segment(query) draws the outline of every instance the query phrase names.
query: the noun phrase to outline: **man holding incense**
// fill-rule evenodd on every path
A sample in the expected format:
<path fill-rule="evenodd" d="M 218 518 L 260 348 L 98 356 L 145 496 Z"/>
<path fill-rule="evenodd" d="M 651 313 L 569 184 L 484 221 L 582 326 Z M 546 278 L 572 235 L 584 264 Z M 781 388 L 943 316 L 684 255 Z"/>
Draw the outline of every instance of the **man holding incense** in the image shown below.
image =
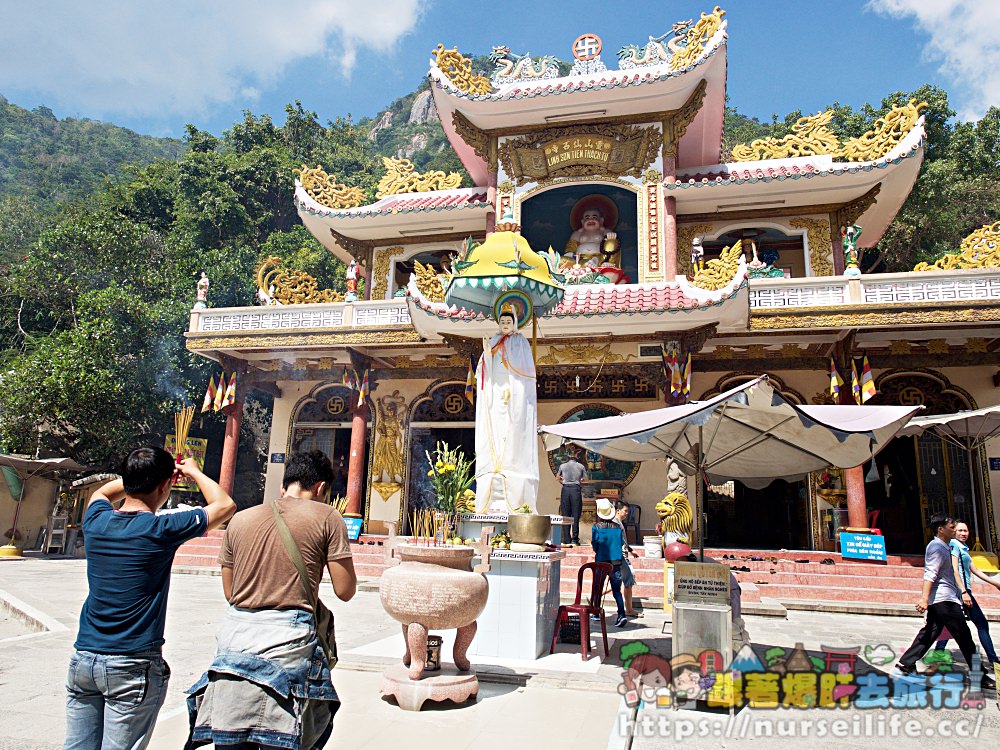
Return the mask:
<path fill-rule="evenodd" d="M 120 467 L 121 478 L 105 484 L 92 497 L 84 514 L 82 529 L 85 536 L 89 593 L 81 612 L 79 630 L 67 680 L 67 734 L 64 750 L 97 750 L 101 748 L 127 748 L 139 750 L 147 746 L 166 692 L 170 671 L 162 656 L 166 608 L 172 563 L 176 550 L 185 542 L 225 523 L 237 510 L 234 501 L 189 458 L 177 463 L 169 453 L 158 447 L 144 447 L 131 452 Z M 162 515 L 156 514 L 168 498 L 176 472 L 194 481 L 208 502 L 208 506 Z"/>

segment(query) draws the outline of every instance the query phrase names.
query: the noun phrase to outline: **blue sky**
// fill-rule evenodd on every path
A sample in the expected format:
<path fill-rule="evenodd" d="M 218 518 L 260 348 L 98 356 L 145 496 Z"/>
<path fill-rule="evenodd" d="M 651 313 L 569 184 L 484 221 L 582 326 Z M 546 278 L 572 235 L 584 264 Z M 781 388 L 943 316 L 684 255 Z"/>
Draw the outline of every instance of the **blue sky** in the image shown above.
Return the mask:
<path fill-rule="evenodd" d="M 218 134 L 240 118 L 243 109 L 272 114 L 281 123 L 283 106 L 298 98 L 325 121 L 339 115 L 374 116 L 390 102 L 414 89 L 426 72 L 431 51 L 439 41 L 469 53 L 488 53 L 494 44 L 507 44 L 515 53 L 550 54 L 569 60 L 571 43 L 581 32 L 595 33 L 603 39 L 605 64 L 617 68 L 615 51 L 626 43 L 642 43 L 669 30 L 672 23 L 711 10 L 712 1 L 661 0 L 553 2 L 516 0 L 498 5 L 444 0 L 300 0 L 288 4 L 264 0 L 102 0 L 100 4 L 52 0 L 15 4 L 8 0 L 0 13 L 0 93 L 23 107 L 50 106 L 58 115 L 106 120 L 149 134 L 180 136 L 187 121 Z M 944 87 L 961 119 L 980 118 L 988 106 L 1000 104 L 1000 47 L 995 30 L 1000 27 L 1000 3 L 996 0 L 731 0 L 725 7 L 729 24 L 729 97 L 740 112 L 765 120 L 798 108 L 809 114 L 835 101 L 858 106 L 898 90 L 912 90 L 927 82 Z"/>

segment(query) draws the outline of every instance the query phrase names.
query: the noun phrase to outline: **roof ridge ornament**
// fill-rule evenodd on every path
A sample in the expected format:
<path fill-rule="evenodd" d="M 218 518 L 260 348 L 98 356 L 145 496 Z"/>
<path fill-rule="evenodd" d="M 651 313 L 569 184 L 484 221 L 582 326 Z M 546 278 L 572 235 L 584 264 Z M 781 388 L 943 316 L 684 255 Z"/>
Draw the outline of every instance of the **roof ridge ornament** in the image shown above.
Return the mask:
<path fill-rule="evenodd" d="M 486 76 L 472 74 L 472 61 L 458 52 L 457 46 L 449 50 L 444 48 L 443 44 L 438 44 L 436 49 L 431 52 L 435 57 L 435 64 L 449 81 L 459 90 L 474 95 L 490 95 L 492 88 L 489 80 Z"/>
<path fill-rule="evenodd" d="M 388 172 L 378 181 L 376 197 L 380 199 L 393 195 L 406 193 L 454 189 L 460 187 L 462 180 L 461 174 L 457 172 L 446 174 L 439 170 L 427 172 L 422 174 L 415 171 L 415 166 L 410 160 L 403 158 L 391 158 L 383 157 L 382 162 Z"/>
<path fill-rule="evenodd" d="M 927 102 L 916 103 L 916 99 L 910 99 L 907 104 L 894 106 L 886 115 L 877 119 L 872 128 L 861 136 L 849 139 L 842 144 L 836 135 L 828 127 L 836 113 L 831 109 L 799 118 L 791 128 L 792 132 L 782 138 L 768 137 L 756 139 L 749 144 L 739 144 L 732 149 L 733 162 L 756 161 L 818 155 L 829 155 L 847 162 L 874 161 L 888 154 L 916 127 L 923 109 L 929 106 Z"/>
<path fill-rule="evenodd" d="M 920 272 L 924 271 L 947 270 L 966 268 L 977 268 L 1000 267 L 1000 220 L 991 224 L 987 224 L 969 234 L 963 241 L 958 253 L 947 254 L 930 264 L 923 262 L 914 267 L 914 271 Z"/>
<path fill-rule="evenodd" d="M 346 209 L 358 207 L 363 203 L 365 196 L 362 189 L 355 187 L 349 187 L 345 184 L 336 182 L 334 177 L 323 170 L 322 165 L 312 168 L 304 164 L 300 168 L 296 168 L 291 171 L 297 175 L 300 183 L 309 196 L 318 203 L 331 209 Z"/>

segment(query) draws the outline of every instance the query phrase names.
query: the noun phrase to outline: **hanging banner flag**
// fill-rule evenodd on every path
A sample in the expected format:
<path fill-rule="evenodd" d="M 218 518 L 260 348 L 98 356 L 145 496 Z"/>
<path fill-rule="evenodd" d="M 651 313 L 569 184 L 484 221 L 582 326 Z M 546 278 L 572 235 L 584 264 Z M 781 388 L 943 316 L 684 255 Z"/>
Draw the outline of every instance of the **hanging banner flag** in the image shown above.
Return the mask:
<path fill-rule="evenodd" d="M 360 383 L 358 389 L 359 396 L 358 401 L 358 405 L 359 407 L 365 403 L 365 401 L 369 394 L 369 369 L 366 369 L 363 375 L 360 379 Z M 357 378 L 356 372 L 355 377 Z"/>
<path fill-rule="evenodd" d="M 845 384 L 837 369 L 834 359 L 831 356 L 830 361 L 829 375 L 830 373 L 830 396 L 838 396 L 840 392 L 840 388 Z"/>
<path fill-rule="evenodd" d="M 689 396 L 691 391 L 692 365 L 692 357 L 690 351 L 688 353 L 684 369 L 683 384 L 683 396 Z"/>
<path fill-rule="evenodd" d="M 226 393 L 226 377 L 224 371 L 220 376 L 213 404 L 213 411 L 218 411 L 222 409 L 224 405 L 224 401 Z"/>
<path fill-rule="evenodd" d="M 214 405 L 217 393 L 214 378 L 214 376 L 210 376 L 210 380 L 206 391 L 201 410 L 201 414 L 212 409 Z"/>
<path fill-rule="evenodd" d="M 236 372 L 233 372 L 231 376 L 227 388 L 226 386 L 225 394 L 222 405 L 223 408 L 236 404 L 236 381 L 237 377 Z"/>
<path fill-rule="evenodd" d="M 865 403 L 876 395 L 876 389 L 868 358 L 866 353 L 863 358 L 863 363 L 861 381 L 861 403 Z"/>
<path fill-rule="evenodd" d="M 469 402 L 469 403 L 474 405 L 475 401 L 476 378 L 474 366 L 474 360 L 471 354 L 469 358 L 465 392 L 465 396 Z"/>
<path fill-rule="evenodd" d="M 354 375 L 353 370 L 345 367 L 341 384 L 352 391 L 356 391 L 358 387 Z"/>
<path fill-rule="evenodd" d="M 855 362 L 852 357 L 851 363 L 852 375 L 852 394 L 856 403 L 859 405 L 862 403 L 861 396 L 861 386 L 859 381 L 857 369 Z"/>

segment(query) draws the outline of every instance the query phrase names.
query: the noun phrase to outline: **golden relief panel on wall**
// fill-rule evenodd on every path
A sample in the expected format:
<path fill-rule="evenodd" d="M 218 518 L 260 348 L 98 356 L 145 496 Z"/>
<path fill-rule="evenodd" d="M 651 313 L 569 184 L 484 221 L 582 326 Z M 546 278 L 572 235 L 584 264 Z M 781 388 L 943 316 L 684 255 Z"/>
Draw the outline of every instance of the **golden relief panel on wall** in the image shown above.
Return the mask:
<path fill-rule="evenodd" d="M 793 218 L 790 222 L 791 227 L 806 230 L 806 242 L 808 246 L 810 266 L 813 276 L 828 276 L 833 274 L 831 231 L 829 222 L 825 220 L 809 218 Z"/>
<path fill-rule="evenodd" d="M 611 343 L 604 346 L 582 344 L 576 345 L 571 344 L 564 346 L 553 346 L 549 347 L 548 353 L 537 360 L 537 365 L 589 364 L 600 363 L 613 363 L 626 362 L 633 358 L 633 354 L 619 354 L 611 351 Z"/>

